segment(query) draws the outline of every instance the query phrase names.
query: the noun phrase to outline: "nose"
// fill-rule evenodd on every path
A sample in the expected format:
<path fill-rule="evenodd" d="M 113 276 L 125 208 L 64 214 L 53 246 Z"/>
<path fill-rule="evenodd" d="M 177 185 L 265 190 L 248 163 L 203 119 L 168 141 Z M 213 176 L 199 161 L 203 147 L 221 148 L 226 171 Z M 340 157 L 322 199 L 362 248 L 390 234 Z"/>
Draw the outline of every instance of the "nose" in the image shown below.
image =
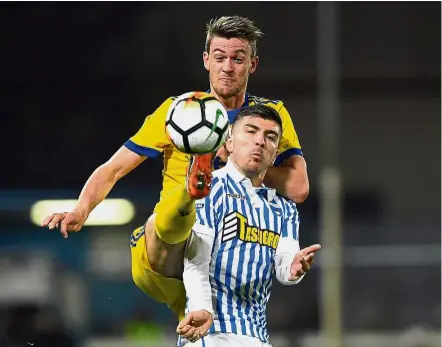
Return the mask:
<path fill-rule="evenodd" d="M 225 58 L 224 63 L 222 68 L 225 73 L 229 73 L 233 72 L 233 61 L 230 59 L 226 59 Z"/>
<path fill-rule="evenodd" d="M 263 148 L 265 145 L 265 139 L 263 135 L 258 133 L 257 132 L 256 140 L 255 138 L 256 144 L 256 145 Z"/>

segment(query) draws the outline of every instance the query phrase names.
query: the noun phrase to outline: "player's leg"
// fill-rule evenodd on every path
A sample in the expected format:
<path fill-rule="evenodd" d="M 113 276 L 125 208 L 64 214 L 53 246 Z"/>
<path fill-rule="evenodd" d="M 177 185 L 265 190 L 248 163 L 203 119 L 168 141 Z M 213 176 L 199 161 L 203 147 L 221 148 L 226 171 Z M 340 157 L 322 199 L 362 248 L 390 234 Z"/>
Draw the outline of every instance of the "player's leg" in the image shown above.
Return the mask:
<path fill-rule="evenodd" d="M 169 189 L 157 205 L 155 214 L 151 216 L 143 227 L 136 230 L 131 238 L 132 260 L 132 275 L 135 283 L 141 290 L 159 302 L 166 303 L 178 317 L 180 321 L 184 316 L 186 298 L 184 286 L 182 282 L 183 262 L 184 244 L 189 236 L 195 220 L 195 211 L 194 200 L 207 195 L 210 191 L 212 155 L 197 156 L 189 166 L 187 177 L 188 184 Z"/>
<path fill-rule="evenodd" d="M 130 238 L 132 275 L 133 280 L 137 287 L 150 297 L 159 302 L 165 304 L 175 313 L 179 320 L 184 319 L 185 304 L 186 302 L 185 289 L 182 281 L 177 279 L 165 277 L 153 271 L 147 258 L 147 254 L 145 234 L 145 226 L 135 229 Z M 152 219 L 151 217 L 148 223 L 151 223 Z"/>
<path fill-rule="evenodd" d="M 146 233 L 147 251 L 150 264 L 154 271 L 168 277 L 181 277 L 182 271 L 184 246 L 187 239 L 190 235 L 196 217 L 195 204 L 195 200 L 205 197 L 210 191 L 212 165 L 213 153 L 193 156 L 188 168 L 187 178 L 185 186 L 177 186 L 167 192 L 159 202 L 156 207 L 156 213 L 153 222 L 146 225 Z"/>
<path fill-rule="evenodd" d="M 158 203 L 156 211 L 155 229 L 159 238 L 166 243 L 171 244 L 178 244 L 188 239 L 191 229 L 195 221 L 196 212 L 195 211 L 195 200 L 202 198 L 208 195 L 210 190 L 212 165 L 213 153 L 203 155 L 193 156 L 189 164 L 186 183 L 186 186 L 179 186 L 168 192 L 166 196 Z"/>

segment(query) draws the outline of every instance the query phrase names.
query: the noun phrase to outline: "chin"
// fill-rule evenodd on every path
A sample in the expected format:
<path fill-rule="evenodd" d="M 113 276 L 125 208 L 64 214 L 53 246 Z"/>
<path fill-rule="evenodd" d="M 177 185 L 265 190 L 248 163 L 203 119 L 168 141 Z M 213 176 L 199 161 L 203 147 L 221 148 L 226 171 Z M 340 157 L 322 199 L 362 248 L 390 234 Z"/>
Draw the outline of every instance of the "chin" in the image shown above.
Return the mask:
<path fill-rule="evenodd" d="M 217 91 L 217 94 L 222 97 L 226 99 L 232 97 L 236 95 L 236 93 L 235 92 L 230 90 L 220 89 L 221 90 Z"/>
<path fill-rule="evenodd" d="M 247 168 L 247 170 L 251 173 L 257 174 L 262 172 L 262 167 L 261 163 L 250 163 Z"/>
<path fill-rule="evenodd" d="M 236 87 L 216 87 L 218 88 L 214 88 L 216 93 L 222 97 L 225 98 L 227 98 L 235 96 L 239 93 L 240 89 L 239 91 Z"/>

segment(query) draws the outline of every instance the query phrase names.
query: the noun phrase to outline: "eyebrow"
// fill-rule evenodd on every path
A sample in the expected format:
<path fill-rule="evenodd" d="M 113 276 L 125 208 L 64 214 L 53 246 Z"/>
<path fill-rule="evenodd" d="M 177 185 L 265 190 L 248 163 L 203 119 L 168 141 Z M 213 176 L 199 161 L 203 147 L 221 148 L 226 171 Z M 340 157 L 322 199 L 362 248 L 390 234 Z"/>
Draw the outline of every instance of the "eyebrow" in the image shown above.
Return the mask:
<path fill-rule="evenodd" d="M 214 53 L 218 51 L 222 53 L 227 53 L 225 51 L 219 48 L 215 48 L 213 52 Z"/>
<path fill-rule="evenodd" d="M 246 55 L 247 54 L 245 50 L 243 49 L 242 49 L 235 50 L 235 53 L 242 53 Z"/>
<path fill-rule="evenodd" d="M 247 54 L 245 50 L 243 49 L 237 49 L 239 50 L 235 50 L 234 53 L 242 53 L 246 55 Z M 218 52 L 226 54 L 227 53 L 223 50 L 219 48 L 215 48 L 213 52 L 214 53 L 218 51 Z"/>
<path fill-rule="evenodd" d="M 279 137 L 279 133 L 274 130 L 270 129 L 268 130 L 263 131 L 267 134 L 273 134 L 277 136 L 278 137 Z M 257 126 L 252 124 L 247 123 L 243 126 L 248 127 L 250 127 L 257 131 L 261 129 Z"/>

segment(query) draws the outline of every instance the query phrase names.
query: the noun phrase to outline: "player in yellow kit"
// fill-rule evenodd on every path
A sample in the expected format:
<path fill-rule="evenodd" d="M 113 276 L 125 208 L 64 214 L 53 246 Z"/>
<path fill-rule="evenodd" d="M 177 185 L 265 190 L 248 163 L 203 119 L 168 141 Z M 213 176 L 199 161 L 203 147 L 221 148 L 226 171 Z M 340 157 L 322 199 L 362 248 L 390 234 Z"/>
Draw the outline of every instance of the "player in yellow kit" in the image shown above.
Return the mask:
<path fill-rule="evenodd" d="M 208 193 L 213 156 L 209 154 L 193 158 L 175 149 L 165 133 L 165 116 L 174 98 L 168 98 L 155 112 L 148 116 L 139 131 L 119 149 L 109 161 L 97 168 L 87 182 L 80 195 L 76 208 L 72 212 L 55 213 L 47 217 L 41 224 L 52 229 L 59 225 L 60 231 L 65 238 L 69 232 L 79 231 L 90 213 L 108 194 L 117 181 L 136 167 L 148 157 L 153 158 L 162 154 L 164 159 L 163 186 L 160 199 L 153 214 L 143 226 L 134 231 L 131 238 L 132 262 L 132 272 L 134 280 L 138 287 L 153 298 L 168 305 L 181 319 L 184 313 L 185 293 L 181 279 L 183 260 L 183 249 L 195 219 L 195 211 L 194 200 Z M 231 122 L 240 109 L 257 103 L 263 103 L 276 109 L 282 118 L 283 129 L 278 156 L 273 167 L 268 170 L 264 183 L 276 189 L 279 193 L 296 202 L 302 202 L 307 196 L 309 188 L 306 165 L 290 115 L 281 101 L 274 101 L 256 97 L 246 93 L 248 77 L 255 72 L 259 61 L 257 54 L 256 44 L 262 34 L 253 22 L 244 17 L 230 16 L 212 20 L 207 27 L 206 49 L 203 55 L 204 66 L 209 73 L 210 87 L 209 93 L 216 97 L 226 107 Z M 214 168 L 221 166 L 224 159 L 221 150 L 219 158 L 214 158 Z M 187 167 L 192 160 L 189 170 L 190 184 L 185 186 Z M 207 322 L 207 316 L 200 312 L 198 319 Z M 202 191 L 195 189 L 200 183 L 205 187 Z"/>

